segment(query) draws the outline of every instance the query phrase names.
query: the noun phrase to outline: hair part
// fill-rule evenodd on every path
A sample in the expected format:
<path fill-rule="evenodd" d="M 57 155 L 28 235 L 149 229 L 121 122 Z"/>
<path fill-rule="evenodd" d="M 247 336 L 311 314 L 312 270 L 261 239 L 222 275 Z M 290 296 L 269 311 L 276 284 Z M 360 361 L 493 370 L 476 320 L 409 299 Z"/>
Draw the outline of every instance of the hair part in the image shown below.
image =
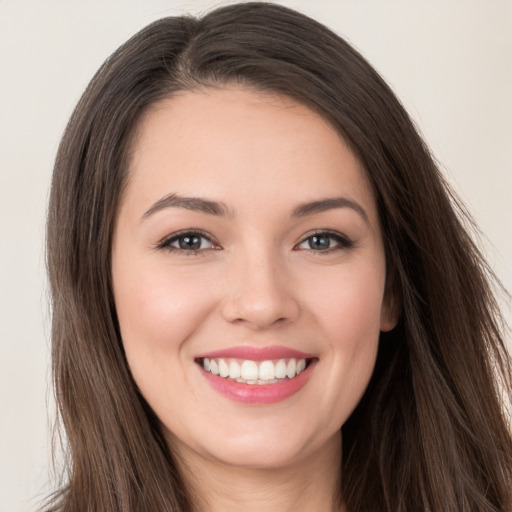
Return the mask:
<path fill-rule="evenodd" d="M 499 312 L 489 283 L 493 276 L 464 226 L 467 215 L 442 178 L 429 151 L 399 101 L 377 73 L 350 45 L 319 23 L 283 6 L 255 2 L 222 7 L 198 19 L 186 16 L 160 19 L 139 32 L 109 57 L 88 86 L 70 120 L 58 150 L 51 189 L 47 229 L 47 261 L 52 299 L 52 355 L 57 404 L 69 447 L 68 482 L 49 503 L 47 511 L 192 511 L 197 497 L 190 497 L 175 457 L 164 441 L 157 418 L 138 391 L 125 360 L 112 291 L 111 251 L 118 207 L 128 179 L 131 145 L 140 118 L 150 106 L 178 91 L 235 84 L 287 96 L 317 111 L 334 125 L 361 161 L 376 193 L 388 265 L 388 287 L 403 312 L 398 327 L 382 336 L 375 371 L 365 395 L 343 428 L 340 497 L 351 511 L 483 511 L 512 510 L 512 442 L 500 400 L 499 382 L 508 393 L 512 388 L 509 359 L 500 326 Z"/>

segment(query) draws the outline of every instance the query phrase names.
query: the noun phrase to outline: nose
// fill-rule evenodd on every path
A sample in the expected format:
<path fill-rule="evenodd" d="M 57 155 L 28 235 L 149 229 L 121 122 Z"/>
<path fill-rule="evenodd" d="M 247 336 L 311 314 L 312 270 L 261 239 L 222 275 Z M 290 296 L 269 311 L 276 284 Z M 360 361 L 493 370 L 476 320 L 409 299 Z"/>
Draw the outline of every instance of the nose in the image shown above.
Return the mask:
<path fill-rule="evenodd" d="M 254 254 L 248 257 L 242 258 L 232 264 L 235 268 L 229 280 L 229 289 L 222 307 L 223 316 L 228 322 L 243 324 L 254 330 L 262 330 L 280 324 L 291 322 L 297 319 L 300 310 L 299 303 L 293 292 L 293 279 L 276 256 L 269 254 Z"/>

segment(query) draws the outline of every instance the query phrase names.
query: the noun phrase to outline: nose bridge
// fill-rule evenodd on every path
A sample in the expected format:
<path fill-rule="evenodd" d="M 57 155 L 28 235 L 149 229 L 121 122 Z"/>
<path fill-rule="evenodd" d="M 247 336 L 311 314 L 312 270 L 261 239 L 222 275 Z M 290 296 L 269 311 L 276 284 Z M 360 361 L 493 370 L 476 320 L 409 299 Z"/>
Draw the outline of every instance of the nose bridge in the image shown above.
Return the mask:
<path fill-rule="evenodd" d="M 275 246 L 269 243 L 265 244 L 250 243 L 240 250 L 233 262 L 233 274 L 230 289 L 226 298 L 224 313 L 227 320 L 232 321 L 244 322 L 255 328 L 265 328 L 277 322 L 289 321 L 295 319 L 298 313 L 298 304 L 292 292 L 293 288 L 288 278 L 285 258 Z"/>

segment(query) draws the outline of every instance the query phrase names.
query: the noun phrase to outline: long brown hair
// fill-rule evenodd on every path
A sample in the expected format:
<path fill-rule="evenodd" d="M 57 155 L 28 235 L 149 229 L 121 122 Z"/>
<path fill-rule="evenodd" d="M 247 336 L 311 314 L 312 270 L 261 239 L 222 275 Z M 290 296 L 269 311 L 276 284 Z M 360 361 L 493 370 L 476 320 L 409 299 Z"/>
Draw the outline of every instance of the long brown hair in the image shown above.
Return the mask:
<path fill-rule="evenodd" d="M 47 510 L 67 512 L 191 511 L 193 500 L 160 431 L 158 420 L 138 391 L 125 360 L 113 299 L 110 262 L 112 236 L 130 157 L 130 143 L 141 114 L 155 102 L 179 90 L 221 86 L 231 83 L 286 95 L 319 112 L 333 124 L 362 161 L 376 193 L 385 242 L 389 289 L 402 308 L 399 326 L 381 337 L 376 369 L 364 397 L 342 429 L 343 452 L 340 493 L 350 512 L 472 511 L 512 511 L 512 441 L 500 397 L 511 390 L 510 361 L 507 354 L 497 308 L 489 282 L 492 275 L 468 234 L 466 213 L 443 180 L 427 148 L 398 100 L 373 68 L 350 45 L 320 24 L 286 7 L 259 2 L 233 5 L 216 10 L 201 18 L 173 17 L 161 19 L 139 32 L 114 53 L 97 72 L 72 115 L 59 148 L 54 171 L 48 217 L 47 256 L 53 308 L 52 328 L 54 381 L 60 418 L 68 439 L 67 481 L 50 501 Z"/>

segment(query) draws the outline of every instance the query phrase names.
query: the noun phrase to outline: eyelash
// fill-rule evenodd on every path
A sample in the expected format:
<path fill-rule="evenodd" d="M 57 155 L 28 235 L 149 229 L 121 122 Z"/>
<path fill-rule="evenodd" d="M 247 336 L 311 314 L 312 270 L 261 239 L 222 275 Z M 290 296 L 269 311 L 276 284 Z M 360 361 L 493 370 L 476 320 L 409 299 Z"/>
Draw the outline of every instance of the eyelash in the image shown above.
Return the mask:
<path fill-rule="evenodd" d="M 298 248 L 309 240 L 311 240 L 315 237 L 322 238 L 326 238 L 334 240 L 336 244 L 334 247 L 328 247 L 322 250 L 306 249 L 313 253 L 320 255 L 328 254 L 337 251 L 350 249 L 354 246 L 354 242 L 344 235 L 340 233 L 335 231 L 325 230 L 320 230 L 310 234 L 306 237 L 293 248 L 299 250 Z"/>
<path fill-rule="evenodd" d="M 220 248 L 214 241 L 211 236 L 204 232 L 199 230 L 185 230 L 175 233 L 164 239 L 157 245 L 156 249 L 160 250 L 164 249 L 170 252 L 182 254 L 188 256 L 199 255 L 208 250 L 219 250 Z M 315 237 L 322 238 L 326 238 L 334 240 L 336 244 L 334 247 L 328 247 L 322 250 L 304 249 L 316 254 L 328 254 L 335 251 L 351 249 L 354 245 L 354 242 L 344 235 L 334 231 L 326 230 L 311 233 L 303 239 L 298 244 L 294 246 L 294 250 L 301 250 L 300 246 Z M 172 246 L 172 244 L 185 237 L 197 237 L 207 240 L 213 247 L 194 249 L 186 249 Z"/>
<path fill-rule="evenodd" d="M 213 240 L 211 236 L 206 233 L 199 230 L 184 230 L 179 232 L 175 233 L 164 239 L 157 245 L 156 249 L 160 250 L 164 249 L 170 252 L 182 254 L 188 256 L 198 255 L 202 253 L 206 250 L 217 250 L 220 248 Z M 181 238 L 190 237 L 194 237 L 194 236 L 208 241 L 213 247 L 187 250 L 182 248 L 172 246 L 171 244 L 175 243 Z"/>

